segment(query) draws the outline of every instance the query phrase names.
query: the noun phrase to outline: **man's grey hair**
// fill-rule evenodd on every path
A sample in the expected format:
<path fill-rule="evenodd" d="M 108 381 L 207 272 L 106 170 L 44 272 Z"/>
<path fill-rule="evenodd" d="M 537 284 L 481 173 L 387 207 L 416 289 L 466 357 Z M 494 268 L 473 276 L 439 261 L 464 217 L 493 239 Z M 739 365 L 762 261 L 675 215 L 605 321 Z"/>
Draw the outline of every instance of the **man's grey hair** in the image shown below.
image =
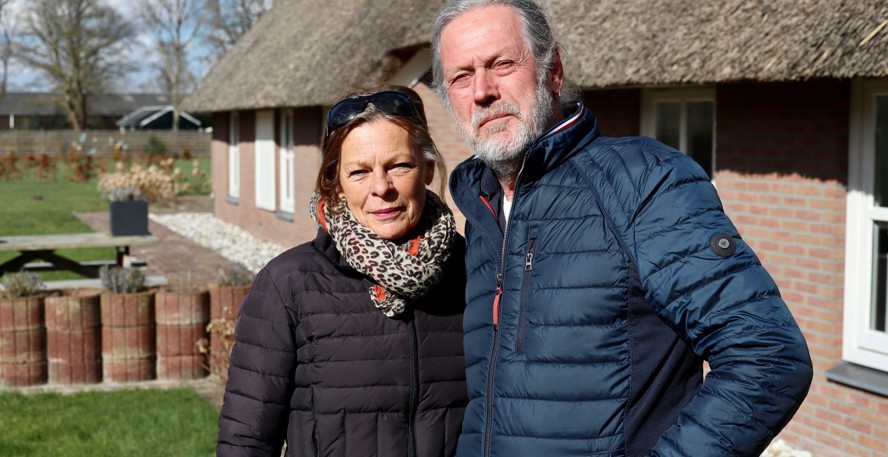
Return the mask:
<path fill-rule="evenodd" d="M 435 21 L 432 44 L 433 60 L 433 85 L 435 90 L 449 108 L 450 103 L 447 94 L 442 65 L 440 43 L 443 29 L 460 15 L 475 8 L 490 6 L 506 6 L 514 9 L 518 15 L 522 24 L 524 39 L 539 69 L 537 77 L 540 84 L 552 69 L 556 50 L 564 60 L 564 53 L 553 34 L 543 10 L 533 0 L 451 0 L 442 10 Z M 576 96 L 572 85 L 565 80 L 565 84 L 560 99 Z"/>

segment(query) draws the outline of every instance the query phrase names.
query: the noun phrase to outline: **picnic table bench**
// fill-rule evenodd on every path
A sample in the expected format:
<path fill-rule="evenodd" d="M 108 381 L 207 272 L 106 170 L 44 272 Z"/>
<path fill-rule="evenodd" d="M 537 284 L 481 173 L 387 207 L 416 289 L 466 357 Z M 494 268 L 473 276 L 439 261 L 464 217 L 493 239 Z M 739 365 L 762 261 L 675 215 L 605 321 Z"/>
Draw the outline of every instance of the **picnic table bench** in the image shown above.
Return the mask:
<path fill-rule="evenodd" d="M 160 240 L 154 235 L 138 236 L 113 236 L 103 233 L 78 233 L 73 234 L 10 236 L 0 236 L 0 252 L 20 252 L 17 257 L 0 264 L 0 274 L 24 270 L 68 270 L 90 278 L 98 278 L 100 266 L 113 265 L 123 266 L 129 255 L 131 246 L 156 243 Z M 112 261 L 94 261 L 80 262 L 62 256 L 54 251 L 61 249 L 92 248 L 109 248 L 116 248 L 116 259 Z M 45 262 L 34 262 L 38 260 Z"/>

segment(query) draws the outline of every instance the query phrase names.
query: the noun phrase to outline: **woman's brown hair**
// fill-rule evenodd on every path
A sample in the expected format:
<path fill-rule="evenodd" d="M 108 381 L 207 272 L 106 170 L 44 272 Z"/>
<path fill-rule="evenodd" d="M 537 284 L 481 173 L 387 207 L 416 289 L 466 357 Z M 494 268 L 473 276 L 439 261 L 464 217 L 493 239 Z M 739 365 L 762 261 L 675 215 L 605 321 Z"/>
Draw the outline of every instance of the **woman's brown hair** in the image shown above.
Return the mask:
<path fill-rule="evenodd" d="M 422 100 L 418 94 L 410 88 L 394 85 L 388 85 L 380 87 L 368 88 L 351 92 L 340 100 L 344 100 L 355 95 L 368 95 L 385 91 L 393 91 L 405 94 L 412 100 L 420 119 L 387 114 L 380 111 L 373 105 L 369 103 L 365 111 L 328 134 L 322 140 L 321 148 L 322 156 L 321 163 L 316 182 L 316 191 L 324 198 L 331 200 L 336 200 L 340 189 L 339 176 L 339 168 L 342 144 L 350 132 L 356 127 L 365 123 L 387 120 L 396 124 L 408 132 L 412 147 L 419 150 L 427 163 L 431 162 L 435 164 L 435 171 L 438 176 L 439 184 L 437 194 L 443 198 L 444 187 L 446 180 L 446 168 L 443 158 L 437 149 L 430 135 L 427 123 Z"/>

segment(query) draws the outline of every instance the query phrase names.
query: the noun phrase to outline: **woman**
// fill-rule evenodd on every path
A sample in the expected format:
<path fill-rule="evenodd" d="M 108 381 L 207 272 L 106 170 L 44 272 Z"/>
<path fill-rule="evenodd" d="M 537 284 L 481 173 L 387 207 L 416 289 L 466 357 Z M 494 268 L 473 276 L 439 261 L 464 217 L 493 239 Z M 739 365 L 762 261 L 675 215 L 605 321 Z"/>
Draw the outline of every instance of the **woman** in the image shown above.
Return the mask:
<path fill-rule="evenodd" d="M 453 456 L 466 400 L 462 338 L 465 279 L 463 263 L 464 240 L 455 232 L 453 216 L 437 196 L 427 189 L 436 172 L 443 176 L 443 161 L 430 138 L 420 97 L 410 89 L 394 86 L 385 90 L 351 95 L 333 106 L 329 112 L 312 213 L 320 227 L 314 240 L 287 251 L 268 263 L 257 276 L 238 317 L 228 379 L 220 419 L 217 456 L 278 456 L 285 439 L 288 456 Z"/>

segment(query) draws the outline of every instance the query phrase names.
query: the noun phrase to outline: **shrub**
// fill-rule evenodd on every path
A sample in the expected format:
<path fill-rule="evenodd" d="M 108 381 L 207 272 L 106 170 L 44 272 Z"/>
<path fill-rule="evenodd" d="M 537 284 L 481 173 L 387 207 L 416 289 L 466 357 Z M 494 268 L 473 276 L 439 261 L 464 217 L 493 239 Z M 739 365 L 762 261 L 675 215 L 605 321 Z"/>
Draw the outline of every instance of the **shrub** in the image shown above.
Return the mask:
<path fill-rule="evenodd" d="M 145 149 L 145 152 L 150 156 L 161 156 L 165 155 L 167 151 L 167 147 L 165 143 L 161 140 L 155 136 L 151 136 L 149 139 Z"/>
<path fill-rule="evenodd" d="M 122 161 L 124 158 L 124 145 L 121 140 L 114 143 L 112 151 L 112 159 L 116 162 Z"/>
<path fill-rule="evenodd" d="M 22 177 L 22 171 L 17 166 L 19 159 L 15 151 L 13 150 L 4 155 L 0 155 L 0 178 L 4 175 L 12 179 L 17 179 Z"/>
<path fill-rule="evenodd" d="M 250 285 L 253 280 L 253 274 L 244 267 L 238 264 L 233 264 L 224 267 L 219 270 L 217 276 L 217 281 L 220 286 L 243 286 Z"/>
<path fill-rule="evenodd" d="M 139 292 L 145 289 L 145 275 L 141 270 L 134 268 L 103 266 L 100 270 L 100 277 L 103 288 L 112 293 L 134 293 Z"/>
<path fill-rule="evenodd" d="M 214 319 L 207 325 L 206 330 L 210 334 L 210 338 L 219 341 L 218 346 L 220 353 L 216 354 L 215 349 L 210 343 L 209 339 L 203 338 L 197 341 L 197 346 L 200 353 L 206 355 L 211 361 L 207 367 L 211 373 L 218 376 L 224 380 L 227 380 L 227 374 L 230 363 L 231 351 L 234 345 L 235 321 L 224 317 Z M 226 309 L 222 312 L 226 314 L 231 311 Z"/>
<path fill-rule="evenodd" d="M 45 285 L 38 274 L 31 272 L 23 271 L 4 275 L 0 281 L 3 287 L 2 295 L 9 299 L 36 295 L 45 289 Z"/>
<path fill-rule="evenodd" d="M 130 200 L 140 198 L 144 198 L 151 202 L 168 200 L 176 195 L 177 189 L 173 176 L 165 173 L 159 168 L 155 166 L 143 167 L 137 164 L 132 165 L 128 171 L 124 171 L 123 163 L 118 162 L 116 172 L 103 174 L 99 179 L 98 186 L 104 197 L 112 201 Z"/>
<path fill-rule="evenodd" d="M 208 355 L 210 360 L 209 369 L 211 373 L 217 375 L 223 379 L 227 379 L 227 374 L 230 361 L 231 350 L 234 344 L 236 310 L 224 305 L 221 311 L 221 317 L 213 318 L 206 328 L 213 341 L 212 345 L 208 339 L 198 340 L 198 348 L 201 353 Z M 221 268 L 217 273 L 217 284 L 221 287 L 241 287 L 251 285 L 253 278 L 253 273 L 237 263 Z"/>
<path fill-rule="evenodd" d="M 56 179 L 56 168 L 55 163 L 49 155 L 45 153 L 40 153 L 34 157 L 35 176 L 38 180 L 50 178 L 54 180 Z"/>

